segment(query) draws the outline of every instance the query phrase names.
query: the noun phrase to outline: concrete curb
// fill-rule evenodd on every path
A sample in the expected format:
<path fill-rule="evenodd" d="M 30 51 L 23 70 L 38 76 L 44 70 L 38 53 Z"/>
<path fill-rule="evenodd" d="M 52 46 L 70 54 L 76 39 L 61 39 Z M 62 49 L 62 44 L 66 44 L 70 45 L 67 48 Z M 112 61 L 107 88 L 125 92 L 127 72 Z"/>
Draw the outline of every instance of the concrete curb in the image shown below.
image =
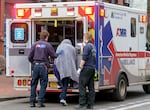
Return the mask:
<path fill-rule="evenodd" d="M 23 96 L 11 97 L 7 97 L 3 96 L 5 97 L 0 97 L 0 101 L 5 101 L 17 99 L 25 98 L 29 98 L 29 96 Z"/>

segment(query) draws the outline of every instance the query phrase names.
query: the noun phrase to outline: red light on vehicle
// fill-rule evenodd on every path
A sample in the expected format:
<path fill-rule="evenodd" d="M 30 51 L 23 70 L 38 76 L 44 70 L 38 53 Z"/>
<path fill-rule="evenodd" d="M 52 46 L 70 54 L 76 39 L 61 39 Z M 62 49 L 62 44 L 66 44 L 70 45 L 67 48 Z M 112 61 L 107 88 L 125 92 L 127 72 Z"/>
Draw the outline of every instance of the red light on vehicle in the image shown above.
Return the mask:
<path fill-rule="evenodd" d="M 25 10 L 21 8 L 18 8 L 17 11 L 17 16 L 19 17 L 23 17 L 24 16 L 24 12 Z"/>
<path fill-rule="evenodd" d="M 11 69 L 10 74 L 14 74 L 14 70 L 12 70 Z"/>
<path fill-rule="evenodd" d="M 85 14 L 88 15 L 92 15 L 94 11 L 93 7 L 85 7 Z"/>
<path fill-rule="evenodd" d="M 18 80 L 18 86 L 21 86 L 22 82 L 22 80 Z"/>
<path fill-rule="evenodd" d="M 42 8 L 35 8 L 35 11 L 34 16 L 42 16 Z"/>
<path fill-rule="evenodd" d="M 28 86 L 32 85 L 31 84 L 31 80 L 28 80 Z"/>
<path fill-rule="evenodd" d="M 74 9 L 75 11 L 74 7 L 71 7 L 67 8 L 67 15 L 73 16 L 75 14 Z"/>
<path fill-rule="evenodd" d="M 74 7 L 70 7 L 66 9 L 68 10 L 66 11 L 74 11 Z"/>

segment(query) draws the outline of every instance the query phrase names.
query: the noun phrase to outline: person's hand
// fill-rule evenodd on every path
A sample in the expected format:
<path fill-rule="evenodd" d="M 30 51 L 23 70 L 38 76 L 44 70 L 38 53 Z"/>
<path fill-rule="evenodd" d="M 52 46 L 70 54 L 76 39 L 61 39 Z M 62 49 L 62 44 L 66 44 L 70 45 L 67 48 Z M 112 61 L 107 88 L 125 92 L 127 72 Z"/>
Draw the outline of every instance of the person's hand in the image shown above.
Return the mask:
<path fill-rule="evenodd" d="M 64 53 L 64 51 L 63 50 L 59 50 L 55 53 L 58 55 L 60 55 Z"/>
<path fill-rule="evenodd" d="M 77 73 L 77 74 L 81 74 L 80 73 L 82 69 L 80 68 L 78 68 Z"/>

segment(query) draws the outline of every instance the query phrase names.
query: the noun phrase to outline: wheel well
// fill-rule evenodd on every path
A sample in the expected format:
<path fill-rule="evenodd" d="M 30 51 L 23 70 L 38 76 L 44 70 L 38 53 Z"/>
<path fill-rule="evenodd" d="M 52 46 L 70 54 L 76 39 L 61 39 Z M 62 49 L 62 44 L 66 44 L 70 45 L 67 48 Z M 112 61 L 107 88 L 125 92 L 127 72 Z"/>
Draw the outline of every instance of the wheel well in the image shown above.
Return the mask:
<path fill-rule="evenodd" d="M 118 74 L 117 81 L 118 83 L 118 78 L 122 75 L 124 75 L 127 81 L 127 86 L 129 86 L 129 83 L 127 75 L 125 72 L 121 72 Z M 116 82 L 116 84 L 117 84 L 117 83 Z"/>

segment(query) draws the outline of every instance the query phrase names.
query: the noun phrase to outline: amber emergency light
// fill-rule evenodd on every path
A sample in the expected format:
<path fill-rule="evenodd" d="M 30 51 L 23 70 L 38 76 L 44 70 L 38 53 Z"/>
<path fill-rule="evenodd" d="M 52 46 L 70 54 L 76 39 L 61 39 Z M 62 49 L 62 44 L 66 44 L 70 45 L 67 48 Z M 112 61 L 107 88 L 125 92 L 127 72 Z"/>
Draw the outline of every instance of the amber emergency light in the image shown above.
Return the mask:
<path fill-rule="evenodd" d="M 142 16 L 142 23 L 146 23 L 147 21 L 147 17 L 146 16 Z"/>
<path fill-rule="evenodd" d="M 58 14 L 58 9 L 56 8 L 51 8 L 51 16 L 57 16 Z"/>
<path fill-rule="evenodd" d="M 100 17 L 104 17 L 105 15 L 105 10 L 104 9 L 100 9 L 99 13 Z"/>
<path fill-rule="evenodd" d="M 18 8 L 17 11 L 17 16 L 19 17 L 23 17 L 24 15 L 24 9 L 20 8 Z"/>
<path fill-rule="evenodd" d="M 85 14 L 88 15 L 92 15 L 93 13 L 93 7 L 85 7 Z"/>

